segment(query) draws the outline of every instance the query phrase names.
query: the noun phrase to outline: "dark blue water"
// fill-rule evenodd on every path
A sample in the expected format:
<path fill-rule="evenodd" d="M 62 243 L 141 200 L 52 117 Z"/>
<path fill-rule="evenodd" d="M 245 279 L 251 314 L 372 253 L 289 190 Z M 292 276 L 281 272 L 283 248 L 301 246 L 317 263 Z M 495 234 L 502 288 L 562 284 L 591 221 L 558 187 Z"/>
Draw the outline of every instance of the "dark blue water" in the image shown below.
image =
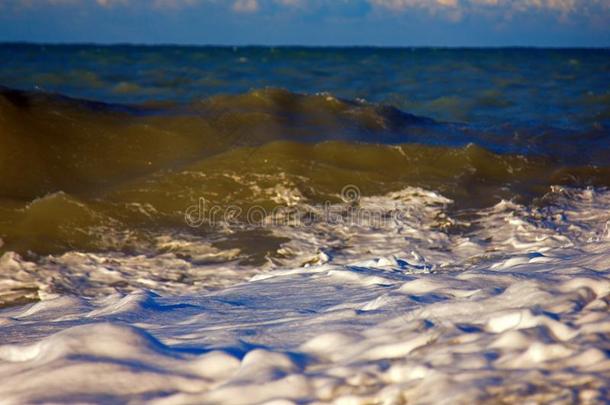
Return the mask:
<path fill-rule="evenodd" d="M 610 50 L 504 49 L 443 49 L 421 48 L 409 49 L 355 48 L 248 48 L 182 47 L 0 45 L 0 85 L 28 90 L 35 89 L 109 102 L 138 103 L 154 100 L 189 101 L 220 94 L 236 94 L 267 87 L 278 87 L 301 93 L 329 92 L 338 97 L 392 105 L 404 111 L 440 120 L 488 126 L 508 125 L 519 128 L 545 128 L 585 130 L 610 127 Z"/>

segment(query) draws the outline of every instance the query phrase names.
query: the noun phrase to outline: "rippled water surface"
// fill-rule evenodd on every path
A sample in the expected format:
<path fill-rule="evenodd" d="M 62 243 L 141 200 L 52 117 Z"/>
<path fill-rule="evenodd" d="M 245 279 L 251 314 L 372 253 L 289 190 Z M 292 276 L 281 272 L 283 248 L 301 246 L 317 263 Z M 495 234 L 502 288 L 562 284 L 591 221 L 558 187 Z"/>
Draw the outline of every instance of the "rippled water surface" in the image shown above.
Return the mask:
<path fill-rule="evenodd" d="M 389 104 L 409 112 L 437 119 L 482 124 L 508 124 L 547 125 L 565 128 L 586 128 L 597 123 L 607 123 L 610 118 L 608 93 L 610 66 L 609 50 L 478 49 L 282 48 L 146 47 L 46 46 L 0 45 L 0 84 L 23 89 L 37 89 L 110 102 L 130 103 L 154 100 L 186 101 L 222 94 L 239 94 L 267 87 L 278 87 L 301 93 L 329 92 L 340 98 L 353 99 L 362 98 L 375 103 Z"/>

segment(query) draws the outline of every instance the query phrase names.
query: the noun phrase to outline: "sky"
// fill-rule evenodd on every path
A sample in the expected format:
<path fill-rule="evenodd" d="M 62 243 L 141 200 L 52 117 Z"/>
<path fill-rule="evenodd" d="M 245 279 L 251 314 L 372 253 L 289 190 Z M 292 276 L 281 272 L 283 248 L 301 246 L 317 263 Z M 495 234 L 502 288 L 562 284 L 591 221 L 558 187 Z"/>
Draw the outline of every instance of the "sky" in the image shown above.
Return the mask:
<path fill-rule="evenodd" d="M 20 41 L 54 43 L 121 43 L 219 45 L 277 45 L 350 46 L 357 45 L 396 46 L 501 46 L 610 47 L 610 0 L 0 0 L 0 42 Z"/>

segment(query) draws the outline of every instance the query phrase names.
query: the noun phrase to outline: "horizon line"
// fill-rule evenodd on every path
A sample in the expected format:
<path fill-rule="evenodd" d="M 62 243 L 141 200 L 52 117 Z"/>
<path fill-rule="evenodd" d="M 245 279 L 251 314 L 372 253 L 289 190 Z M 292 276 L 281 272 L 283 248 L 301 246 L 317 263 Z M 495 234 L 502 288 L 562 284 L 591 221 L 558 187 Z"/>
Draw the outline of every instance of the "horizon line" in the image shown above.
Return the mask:
<path fill-rule="evenodd" d="M 196 48 L 295 48 L 356 49 L 360 48 L 389 49 L 488 49 L 534 49 L 573 50 L 610 50 L 610 45 L 595 46 L 569 45 L 521 45 L 517 44 L 505 45 L 390 45 L 368 44 L 342 44 L 324 45 L 302 44 L 244 44 L 200 43 L 181 43 L 161 42 L 157 43 L 145 42 L 114 42 L 76 41 L 72 42 L 62 41 L 0 41 L 0 46 L 85 46 L 108 47 L 173 47 Z"/>

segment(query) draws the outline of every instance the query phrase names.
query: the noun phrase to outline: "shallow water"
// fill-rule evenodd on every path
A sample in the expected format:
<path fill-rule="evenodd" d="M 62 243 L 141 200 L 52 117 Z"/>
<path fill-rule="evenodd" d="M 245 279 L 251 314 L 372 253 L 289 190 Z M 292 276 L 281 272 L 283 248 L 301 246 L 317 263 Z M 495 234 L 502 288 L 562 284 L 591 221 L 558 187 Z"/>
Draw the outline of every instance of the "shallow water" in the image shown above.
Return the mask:
<path fill-rule="evenodd" d="M 607 50 L 497 50 L 115 47 L 0 45 L 0 198 L 0 381 L 0 395 L 9 402 L 74 402 L 265 403 L 269 401 L 360 403 L 443 403 L 507 402 L 598 403 L 608 396 L 610 365 L 607 348 L 610 245 L 610 144 L 609 87 L 610 55 Z"/>
<path fill-rule="evenodd" d="M 235 221 L 248 228 L 248 211 L 256 206 L 269 213 L 278 207 L 321 205 L 339 202 L 343 187 L 354 187 L 361 196 L 381 195 L 413 186 L 439 192 L 454 201 L 453 210 L 490 206 L 504 199 L 531 204 L 549 191 L 550 186 L 603 187 L 610 185 L 609 136 L 604 130 L 538 133 L 529 137 L 499 129 L 494 133 L 465 124 L 447 123 L 405 113 L 394 107 L 339 99 L 327 94 L 303 95 L 276 89 L 258 90 L 235 96 L 224 95 L 180 105 L 158 106 L 103 104 L 47 94 L 7 90 L 0 92 L 0 110 L 4 132 L 2 139 L 0 226 L 4 251 L 38 254 L 59 254 L 72 250 L 102 252 L 114 251 L 153 254 L 161 252 L 154 240 L 174 233 L 213 240 L 224 237 L 208 220 L 193 228 L 185 220 L 185 212 L 204 198 L 203 216 L 209 216 L 213 207 L 224 213 L 232 206 L 240 209 Z M 258 250 L 246 231 L 244 241 L 234 243 L 248 256 L 273 256 L 278 243 L 262 243 Z"/>

